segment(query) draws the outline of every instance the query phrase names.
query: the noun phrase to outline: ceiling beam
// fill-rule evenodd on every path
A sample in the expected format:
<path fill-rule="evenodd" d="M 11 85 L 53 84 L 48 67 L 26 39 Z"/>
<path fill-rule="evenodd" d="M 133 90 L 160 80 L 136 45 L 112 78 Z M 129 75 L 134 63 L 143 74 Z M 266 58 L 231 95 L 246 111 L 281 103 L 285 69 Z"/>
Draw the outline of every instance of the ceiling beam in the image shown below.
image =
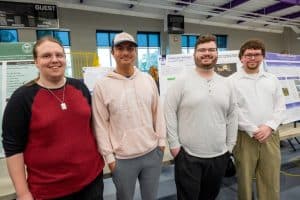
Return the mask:
<path fill-rule="evenodd" d="M 247 14 L 240 17 L 246 17 L 246 18 L 250 17 L 251 18 L 260 17 L 260 15 L 254 15 L 257 14 L 265 15 L 270 14 L 278 11 L 281 10 L 294 6 L 294 4 L 282 2 L 280 2 L 275 4 L 274 4 L 260 9 L 252 12 L 256 14 Z M 243 23 L 246 21 L 240 20 L 239 20 L 235 23 L 239 24 Z M 278 20 L 277 18 L 276 20 Z"/>
<path fill-rule="evenodd" d="M 268 14 L 279 11 L 280 10 L 281 10 L 294 6 L 294 4 L 286 3 L 282 2 L 278 2 L 280 3 L 277 3 L 267 7 L 254 11 L 254 13 L 263 14 Z"/>
<path fill-rule="evenodd" d="M 220 6 L 218 7 L 220 8 L 213 9 L 212 12 L 215 13 L 220 13 L 226 11 L 228 9 L 229 9 L 239 6 L 239 5 L 244 3 L 250 0 L 233 0 L 229 2 Z M 208 15 L 206 18 L 208 19 L 214 16 L 211 15 Z"/>
<path fill-rule="evenodd" d="M 291 4 L 300 5 L 300 0 L 280 0 L 280 2 L 290 3 Z"/>
<path fill-rule="evenodd" d="M 195 2 L 197 0 L 178 0 L 180 1 L 176 2 L 176 5 L 181 6 L 189 6 L 190 4 Z"/>
<path fill-rule="evenodd" d="M 300 17 L 300 11 L 296 12 L 286 15 L 281 16 L 281 18 L 294 19 Z"/>

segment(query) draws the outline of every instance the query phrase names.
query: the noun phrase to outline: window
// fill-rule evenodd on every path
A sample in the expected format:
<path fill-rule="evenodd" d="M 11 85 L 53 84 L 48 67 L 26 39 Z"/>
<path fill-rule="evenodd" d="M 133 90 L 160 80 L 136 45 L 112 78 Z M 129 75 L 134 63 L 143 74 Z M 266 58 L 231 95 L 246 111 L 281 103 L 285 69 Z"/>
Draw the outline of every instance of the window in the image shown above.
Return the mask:
<path fill-rule="evenodd" d="M 215 35 L 217 39 L 217 46 L 219 51 L 222 51 L 227 49 L 227 35 Z"/>
<path fill-rule="evenodd" d="M 70 32 L 68 31 L 50 30 L 38 30 L 36 31 L 37 37 L 37 39 L 39 39 L 45 36 L 51 36 L 58 40 L 64 47 L 64 48 L 66 55 L 66 61 L 67 65 L 66 70 L 66 76 L 73 77 L 71 59 L 71 53 L 70 46 L 71 48 L 70 39 Z"/>
<path fill-rule="evenodd" d="M 158 67 L 158 57 L 160 54 L 160 33 L 158 32 L 139 32 L 137 33 L 138 53 L 138 66 L 141 71 L 144 71 L 148 72 L 149 68 L 152 66 Z"/>
<path fill-rule="evenodd" d="M 48 30 L 37 30 L 37 39 L 39 39 L 45 36 L 51 36 L 58 40 L 64 47 L 68 47 L 72 46 L 70 44 L 70 32 L 68 31 L 64 31 Z"/>
<path fill-rule="evenodd" d="M 193 54 L 194 52 L 194 47 L 196 43 L 199 36 L 197 35 L 182 35 L 181 37 L 181 41 L 182 53 L 185 54 Z M 217 42 L 216 40 L 218 50 L 221 51 L 226 50 L 227 48 L 227 35 L 216 35 L 215 34 Z"/>
<path fill-rule="evenodd" d="M 18 42 L 18 34 L 16 29 L 0 29 L 0 42 Z"/>
<path fill-rule="evenodd" d="M 198 36 L 196 35 L 182 35 L 181 37 L 181 41 L 182 53 L 185 54 L 192 54 L 194 53 L 194 49 Z"/>
<path fill-rule="evenodd" d="M 100 63 L 100 65 L 106 67 L 110 67 L 115 66 L 115 61 L 111 53 L 112 42 L 116 34 L 120 33 L 122 31 L 105 31 L 97 30 L 96 33 L 97 51 Z"/>

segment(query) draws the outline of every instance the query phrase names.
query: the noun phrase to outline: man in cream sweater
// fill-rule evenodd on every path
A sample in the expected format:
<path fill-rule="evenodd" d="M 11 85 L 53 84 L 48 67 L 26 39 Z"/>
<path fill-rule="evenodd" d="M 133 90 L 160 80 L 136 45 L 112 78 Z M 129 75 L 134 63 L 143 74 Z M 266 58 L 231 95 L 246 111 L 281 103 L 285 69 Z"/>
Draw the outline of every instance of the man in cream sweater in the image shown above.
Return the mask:
<path fill-rule="evenodd" d="M 140 185 L 142 200 L 155 200 L 156 198 L 165 144 L 166 129 L 163 114 L 159 100 L 159 96 L 156 84 L 151 76 L 138 70 L 134 65 L 137 54 L 137 45 L 134 39 L 130 34 L 123 32 L 115 36 L 111 53 L 114 57 L 116 62 L 116 66 L 115 70 L 102 79 L 97 82 L 93 92 L 92 102 L 94 125 L 95 130 L 100 152 L 104 157 L 112 173 L 112 178 L 117 190 L 117 199 L 126 200 L 132 200 L 134 196 L 135 185 L 138 178 Z"/>

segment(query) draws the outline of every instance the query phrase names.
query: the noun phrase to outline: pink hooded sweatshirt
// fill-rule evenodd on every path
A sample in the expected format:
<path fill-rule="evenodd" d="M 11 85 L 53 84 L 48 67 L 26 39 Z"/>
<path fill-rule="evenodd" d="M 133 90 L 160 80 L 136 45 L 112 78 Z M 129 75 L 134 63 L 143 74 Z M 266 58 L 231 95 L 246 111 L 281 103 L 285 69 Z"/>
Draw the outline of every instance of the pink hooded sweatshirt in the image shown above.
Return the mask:
<path fill-rule="evenodd" d="M 92 103 L 94 128 L 100 152 L 104 157 L 107 163 L 115 162 L 115 157 L 121 159 L 126 159 L 138 157 L 144 155 L 159 146 L 165 146 L 166 128 L 157 88 L 155 82 L 151 76 L 145 73 L 141 72 L 135 67 L 133 75 L 129 78 L 123 76 L 115 72 L 111 72 L 105 77 L 97 82 L 93 91 Z"/>

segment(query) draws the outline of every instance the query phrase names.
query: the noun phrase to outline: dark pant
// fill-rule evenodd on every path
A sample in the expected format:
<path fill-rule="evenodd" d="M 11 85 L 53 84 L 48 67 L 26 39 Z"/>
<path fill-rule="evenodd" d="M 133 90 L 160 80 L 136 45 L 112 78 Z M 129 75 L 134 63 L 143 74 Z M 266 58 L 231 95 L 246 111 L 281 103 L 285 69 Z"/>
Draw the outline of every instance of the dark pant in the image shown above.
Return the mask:
<path fill-rule="evenodd" d="M 177 200 L 214 200 L 217 196 L 220 190 L 222 179 L 224 176 L 228 160 L 229 160 L 229 154 L 228 152 L 220 156 L 212 158 L 201 158 L 192 156 L 187 154 L 182 147 L 179 153 L 175 159 L 175 180 L 177 191 Z"/>
<path fill-rule="evenodd" d="M 77 192 L 60 198 L 56 198 L 55 200 L 103 200 L 103 187 L 104 189 L 103 180 L 103 172 L 97 176 L 96 179 L 86 186 L 81 190 Z"/>

